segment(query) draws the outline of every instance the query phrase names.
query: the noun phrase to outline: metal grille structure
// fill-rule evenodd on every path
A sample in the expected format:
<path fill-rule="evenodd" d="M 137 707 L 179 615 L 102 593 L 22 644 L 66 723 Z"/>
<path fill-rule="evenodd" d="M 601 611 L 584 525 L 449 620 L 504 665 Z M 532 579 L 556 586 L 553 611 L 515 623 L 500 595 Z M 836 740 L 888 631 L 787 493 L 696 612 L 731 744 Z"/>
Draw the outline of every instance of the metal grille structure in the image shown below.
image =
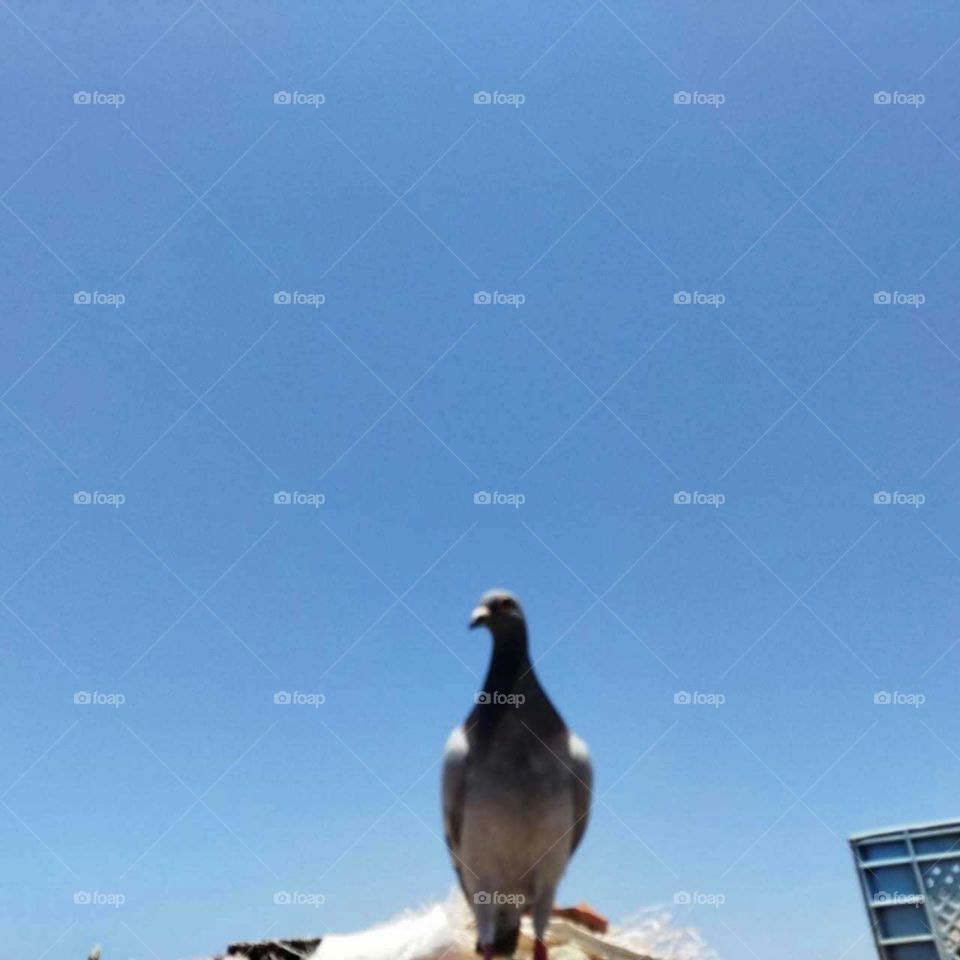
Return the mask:
<path fill-rule="evenodd" d="M 854 835 L 850 842 L 877 949 L 882 960 L 960 960 L 960 820 L 901 827 Z"/>

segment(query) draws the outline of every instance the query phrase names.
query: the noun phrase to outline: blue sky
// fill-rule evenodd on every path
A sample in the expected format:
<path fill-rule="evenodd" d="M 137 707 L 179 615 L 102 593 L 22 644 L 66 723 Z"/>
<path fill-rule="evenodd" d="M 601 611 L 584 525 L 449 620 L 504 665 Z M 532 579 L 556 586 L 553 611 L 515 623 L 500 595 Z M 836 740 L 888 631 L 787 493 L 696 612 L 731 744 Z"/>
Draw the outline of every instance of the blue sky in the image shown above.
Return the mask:
<path fill-rule="evenodd" d="M 960 14 L 952 4 L 774 3 L 640 5 L 608 0 L 512 5 L 360 0 L 348 6 L 182 0 L 179 4 L 0 4 L 0 281 L 6 293 L 0 360 L 0 576 L 3 677 L 2 939 L 7 952 L 70 958 L 103 941 L 108 957 L 171 958 L 218 950 L 229 940 L 353 930 L 444 894 L 454 881 L 439 834 L 437 762 L 448 730 L 467 713 L 488 655 L 487 638 L 466 632 L 467 613 L 483 589 L 503 584 L 523 597 L 541 679 L 595 755 L 598 798 L 589 832 L 560 893 L 616 917 L 693 892 L 724 901 L 676 908 L 726 959 L 874 956 L 845 840 L 854 830 L 957 815 L 960 538 L 958 479 L 960 156 Z M 922 705 L 874 704 L 879 690 L 910 695 Z M 322 906 L 275 904 L 277 892 L 309 894 Z M 514 496 L 512 503 L 475 504 L 478 491 Z M 301 692 L 311 703 L 274 704 L 277 691 Z M 273 303 L 278 292 L 299 293 L 315 303 Z M 674 703 L 683 690 L 723 704 Z M 512 303 L 474 303 L 477 292 L 504 294 Z M 274 504 L 280 490 L 314 502 Z M 281 90 L 315 102 L 273 103 Z"/>

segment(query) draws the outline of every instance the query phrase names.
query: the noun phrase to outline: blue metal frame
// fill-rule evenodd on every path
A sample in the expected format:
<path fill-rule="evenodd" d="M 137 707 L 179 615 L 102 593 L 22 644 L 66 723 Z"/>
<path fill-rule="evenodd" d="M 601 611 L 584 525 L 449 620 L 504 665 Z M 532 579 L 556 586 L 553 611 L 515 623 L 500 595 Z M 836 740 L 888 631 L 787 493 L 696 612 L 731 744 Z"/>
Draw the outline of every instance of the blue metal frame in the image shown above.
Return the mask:
<path fill-rule="evenodd" d="M 876 947 L 881 960 L 956 960 L 960 954 L 960 820 L 902 826 L 852 835 L 849 840 Z"/>

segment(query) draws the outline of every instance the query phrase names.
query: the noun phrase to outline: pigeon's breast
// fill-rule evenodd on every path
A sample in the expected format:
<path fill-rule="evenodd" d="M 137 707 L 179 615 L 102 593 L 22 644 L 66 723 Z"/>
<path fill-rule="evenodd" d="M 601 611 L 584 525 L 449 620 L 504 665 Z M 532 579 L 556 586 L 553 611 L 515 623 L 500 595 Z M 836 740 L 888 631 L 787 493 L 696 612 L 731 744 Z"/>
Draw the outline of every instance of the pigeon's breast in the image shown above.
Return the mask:
<path fill-rule="evenodd" d="M 532 751 L 522 737 L 504 737 L 494 750 L 487 752 L 472 764 L 466 781 L 461 855 L 476 875 L 472 878 L 465 872 L 466 885 L 483 891 L 492 885 L 495 890 L 532 897 L 538 889 L 556 882 L 563 870 L 569 856 L 572 840 L 570 828 L 574 820 L 573 797 L 570 775 L 557 752 L 545 747 Z"/>
<path fill-rule="evenodd" d="M 466 886 L 475 890 L 490 890 L 522 896 L 529 903 L 544 889 L 552 889 L 562 874 L 570 854 L 570 826 L 574 818 L 571 793 L 539 792 L 522 796 L 515 790 L 506 786 L 499 790 L 486 790 L 468 796 L 463 825 L 461 857 L 471 870 L 463 873 Z"/>

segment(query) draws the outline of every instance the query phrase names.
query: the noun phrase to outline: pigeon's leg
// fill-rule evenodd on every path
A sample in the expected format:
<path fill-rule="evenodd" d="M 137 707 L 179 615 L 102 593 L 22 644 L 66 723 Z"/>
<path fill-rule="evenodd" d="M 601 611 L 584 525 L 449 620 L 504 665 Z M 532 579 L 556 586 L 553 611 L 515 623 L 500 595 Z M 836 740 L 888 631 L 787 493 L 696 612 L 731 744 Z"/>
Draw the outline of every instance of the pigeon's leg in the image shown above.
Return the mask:
<path fill-rule="evenodd" d="M 533 960 L 548 960 L 548 956 L 545 938 L 552 911 L 554 899 L 554 887 L 539 890 L 535 898 L 532 913 L 535 940 Z"/>
<path fill-rule="evenodd" d="M 480 891 L 474 895 L 474 904 L 473 908 L 477 927 L 477 948 L 476 952 L 482 956 L 483 960 L 492 960 L 496 929 L 496 922 L 495 907 L 492 903 L 490 894 Z"/>

